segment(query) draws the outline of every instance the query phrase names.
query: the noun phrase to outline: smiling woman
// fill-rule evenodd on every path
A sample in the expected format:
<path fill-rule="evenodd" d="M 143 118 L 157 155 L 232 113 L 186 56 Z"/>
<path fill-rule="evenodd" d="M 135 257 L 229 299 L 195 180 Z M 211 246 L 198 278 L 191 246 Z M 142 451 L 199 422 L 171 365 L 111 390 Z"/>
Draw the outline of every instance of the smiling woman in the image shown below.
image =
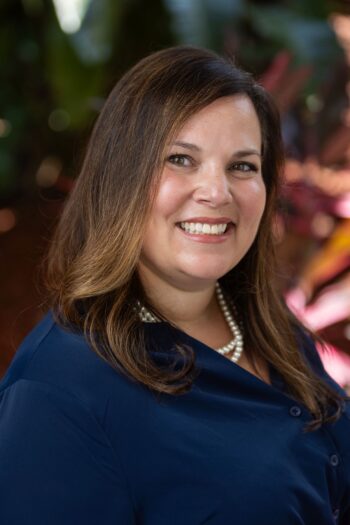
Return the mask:
<path fill-rule="evenodd" d="M 212 525 L 330 524 L 350 524 L 350 413 L 345 394 L 325 372 L 316 351 L 313 336 L 292 316 L 273 279 L 276 266 L 272 226 L 284 160 L 278 113 L 269 95 L 248 73 L 210 51 L 189 47 L 175 47 L 147 56 L 122 77 L 113 89 L 94 127 L 81 171 L 63 212 L 46 261 L 49 311 L 21 346 L 0 387 L 0 463 L 1 523 L 69 524 Z"/>

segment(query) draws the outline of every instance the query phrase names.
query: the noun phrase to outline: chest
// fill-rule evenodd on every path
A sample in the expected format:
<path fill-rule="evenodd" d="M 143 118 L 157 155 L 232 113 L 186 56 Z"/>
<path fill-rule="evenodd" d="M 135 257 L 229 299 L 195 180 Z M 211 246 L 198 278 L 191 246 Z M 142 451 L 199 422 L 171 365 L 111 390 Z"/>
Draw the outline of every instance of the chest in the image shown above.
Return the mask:
<path fill-rule="evenodd" d="M 199 387 L 190 396 L 174 398 L 166 397 L 159 401 L 150 402 L 135 421 L 130 421 L 124 438 L 120 440 L 122 433 L 117 437 L 137 500 L 143 524 L 198 525 L 208 523 L 215 525 L 254 525 L 270 525 L 274 523 L 330 525 L 334 523 L 332 513 L 337 504 L 339 481 L 339 472 L 329 459 L 336 454 L 333 443 L 324 432 L 303 434 L 304 419 L 291 414 L 289 406 L 276 403 L 267 403 L 267 399 L 253 400 L 241 395 L 237 398 L 218 393 L 204 394 Z"/>
<path fill-rule="evenodd" d="M 240 358 L 237 364 L 242 368 L 260 379 L 271 386 L 271 381 L 268 364 L 262 359 L 257 357 L 255 367 L 250 359 L 248 359 L 247 355 L 243 353 Z"/>

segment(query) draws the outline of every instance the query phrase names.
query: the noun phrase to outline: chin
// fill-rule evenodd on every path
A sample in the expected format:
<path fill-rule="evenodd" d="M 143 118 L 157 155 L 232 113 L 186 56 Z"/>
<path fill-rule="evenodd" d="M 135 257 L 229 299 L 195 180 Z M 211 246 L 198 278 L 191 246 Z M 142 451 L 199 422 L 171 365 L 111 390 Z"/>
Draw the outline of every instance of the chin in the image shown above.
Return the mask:
<path fill-rule="evenodd" d="M 216 267 L 212 266 L 208 268 L 202 268 L 204 267 L 194 269 L 190 268 L 182 269 L 182 273 L 190 278 L 195 279 L 202 281 L 215 282 L 229 272 L 234 266 Z"/>

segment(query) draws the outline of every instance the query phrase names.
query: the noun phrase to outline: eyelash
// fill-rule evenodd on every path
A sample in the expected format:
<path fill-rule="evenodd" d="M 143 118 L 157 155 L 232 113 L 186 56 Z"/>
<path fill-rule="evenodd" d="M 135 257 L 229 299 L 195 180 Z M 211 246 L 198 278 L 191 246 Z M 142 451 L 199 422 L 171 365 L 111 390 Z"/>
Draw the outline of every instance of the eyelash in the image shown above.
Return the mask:
<path fill-rule="evenodd" d="M 247 169 L 242 169 L 238 171 L 240 171 L 248 173 L 249 172 L 257 172 L 258 170 L 257 166 L 254 164 L 249 162 L 243 161 L 245 162 L 242 161 L 231 164 L 233 165 L 229 168 L 232 169 L 236 169 L 233 167 L 238 166 L 245 166 L 249 168 Z"/>
<path fill-rule="evenodd" d="M 183 154 L 173 154 L 169 156 L 167 160 L 172 164 L 183 167 L 184 166 L 182 163 L 174 161 L 176 160 L 174 159 L 181 159 L 190 161 L 192 164 L 192 160 L 191 157 L 188 156 Z M 187 167 L 186 165 L 185 167 Z"/>
<path fill-rule="evenodd" d="M 239 167 L 243 167 L 242 166 L 249 168 L 247 169 L 238 169 L 238 171 L 240 171 L 244 173 L 252 172 L 256 172 L 258 171 L 258 167 L 254 164 L 249 162 L 244 161 L 240 161 L 232 164 L 229 168 L 230 172 L 231 170 L 235 171 L 239 165 Z M 189 167 L 180 162 L 178 162 L 179 159 L 186 160 L 190 161 L 191 164 L 193 164 L 193 159 L 187 155 L 181 154 L 171 154 L 167 159 L 170 163 L 176 166 L 183 167 Z"/>

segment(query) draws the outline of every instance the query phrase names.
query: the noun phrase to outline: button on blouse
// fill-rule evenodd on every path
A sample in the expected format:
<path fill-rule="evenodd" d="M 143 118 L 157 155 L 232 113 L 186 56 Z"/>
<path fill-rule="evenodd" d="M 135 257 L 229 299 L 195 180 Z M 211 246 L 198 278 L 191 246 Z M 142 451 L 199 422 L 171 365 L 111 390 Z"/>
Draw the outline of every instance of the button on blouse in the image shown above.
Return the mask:
<path fill-rule="evenodd" d="M 333 467 L 334 467 L 338 466 L 339 462 L 339 458 L 337 454 L 332 454 L 330 457 L 330 462 Z"/>
<path fill-rule="evenodd" d="M 299 417 L 301 415 L 302 411 L 300 407 L 295 405 L 291 407 L 289 411 L 290 415 L 294 417 Z"/>

